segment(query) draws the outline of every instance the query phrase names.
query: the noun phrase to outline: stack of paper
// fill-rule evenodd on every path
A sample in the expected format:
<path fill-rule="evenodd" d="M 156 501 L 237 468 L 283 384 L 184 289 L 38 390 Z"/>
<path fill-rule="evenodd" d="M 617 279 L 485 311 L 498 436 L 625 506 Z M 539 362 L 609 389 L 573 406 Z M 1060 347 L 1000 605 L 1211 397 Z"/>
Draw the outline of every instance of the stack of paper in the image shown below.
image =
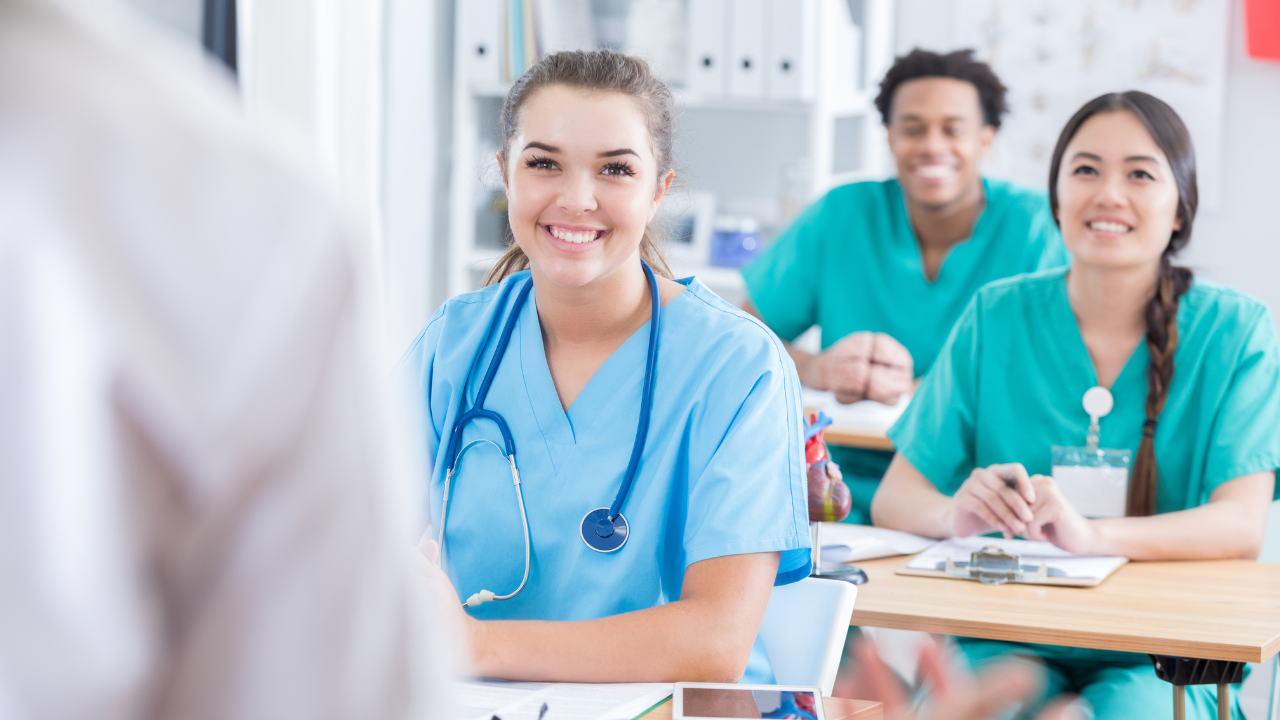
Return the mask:
<path fill-rule="evenodd" d="M 489 720 L 494 716 L 507 720 L 538 720 L 542 704 L 547 704 L 546 720 L 631 720 L 672 696 L 673 687 L 671 683 L 618 684 L 536 683 L 473 679 L 456 682 L 454 691 L 460 718 L 471 720 Z"/>
<path fill-rule="evenodd" d="M 842 523 L 825 523 L 822 527 L 822 559 L 823 563 L 838 562 L 851 562 L 918 553 L 935 543 L 935 539 L 889 529 Z"/>
<path fill-rule="evenodd" d="M 846 404 L 837 401 L 833 393 L 803 388 L 803 403 L 805 408 L 821 410 L 831 417 L 836 427 L 885 432 L 895 423 L 905 410 L 910 400 L 910 395 L 902 395 L 896 404 L 889 405 L 869 400 Z"/>

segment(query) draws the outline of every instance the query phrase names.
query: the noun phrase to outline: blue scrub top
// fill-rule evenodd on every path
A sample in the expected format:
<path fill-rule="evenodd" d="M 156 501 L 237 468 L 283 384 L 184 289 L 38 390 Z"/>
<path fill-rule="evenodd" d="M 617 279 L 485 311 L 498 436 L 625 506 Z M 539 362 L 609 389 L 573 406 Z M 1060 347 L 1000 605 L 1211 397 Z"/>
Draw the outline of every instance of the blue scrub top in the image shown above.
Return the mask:
<path fill-rule="evenodd" d="M 800 390 L 794 366 L 778 339 L 760 323 L 722 300 L 694 278 L 679 281 L 688 288 L 662 308 L 651 423 L 639 470 L 622 510 L 631 534 L 619 551 L 605 555 L 586 547 L 578 532 L 582 518 L 591 509 L 610 506 L 622 482 L 638 423 L 650 323 L 646 323 L 603 363 L 566 412 L 562 409 L 546 360 L 534 290 L 524 306 L 484 406 L 503 415 L 512 431 L 533 549 L 528 585 L 512 600 L 490 602 L 468 611 L 478 619 L 588 620 L 651 607 L 679 599 L 686 567 L 698 561 L 733 554 L 782 552 L 775 585 L 798 581 L 810 572 Z M 433 317 L 401 363 L 425 412 L 427 451 L 435 463 L 429 489 L 429 515 L 438 532 L 448 437 L 465 391 L 469 408 L 497 344 L 495 336 L 472 371 L 473 359 L 495 312 L 509 313 L 519 289 L 498 309 L 502 284 L 450 299 Z M 523 532 L 507 462 L 488 444 L 471 448 L 456 469 L 449 500 L 445 569 L 462 599 L 484 588 L 503 595 L 517 588 L 524 570 Z M 758 639 L 744 681 L 772 683 L 772 671 Z M 463 444 L 482 437 L 502 442 L 494 423 L 480 419 L 464 429 Z M 513 275 L 502 283 L 526 283 L 528 271 Z"/>

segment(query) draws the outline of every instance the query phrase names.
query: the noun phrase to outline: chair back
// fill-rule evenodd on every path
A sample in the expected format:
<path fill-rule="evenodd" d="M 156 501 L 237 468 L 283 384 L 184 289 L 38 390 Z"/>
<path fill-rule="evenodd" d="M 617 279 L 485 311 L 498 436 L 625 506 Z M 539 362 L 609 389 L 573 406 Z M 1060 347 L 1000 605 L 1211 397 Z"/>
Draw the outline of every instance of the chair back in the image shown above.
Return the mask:
<path fill-rule="evenodd" d="M 795 583 L 773 588 L 760 632 L 778 684 L 816 686 L 828 697 L 832 691 L 850 624 L 857 588 L 848 582 L 810 577 Z"/>

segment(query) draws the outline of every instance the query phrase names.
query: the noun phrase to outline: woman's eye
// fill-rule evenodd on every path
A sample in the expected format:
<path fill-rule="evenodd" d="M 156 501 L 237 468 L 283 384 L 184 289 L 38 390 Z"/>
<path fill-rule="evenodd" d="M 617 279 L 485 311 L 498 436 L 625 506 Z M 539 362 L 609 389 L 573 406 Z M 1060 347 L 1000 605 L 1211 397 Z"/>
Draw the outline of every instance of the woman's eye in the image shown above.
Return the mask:
<path fill-rule="evenodd" d="M 1131 172 L 1130 176 L 1135 179 L 1151 180 L 1155 179 L 1151 174 L 1144 170 L 1139 169 Z"/>
<path fill-rule="evenodd" d="M 1097 173 L 1096 169 L 1087 165 L 1081 165 L 1074 169 L 1072 173 L 1074 175 L 1096 175 Z"/>
<path fill-rule="evenodd" d="M 606 175 L 630 177 L 636 173 L 625 163 L 611 163 L 602 168 L 602 173 Z"/>
<path fill-rule="evenodd" d="M 543 157 L 534 157 L 527 159 L 525 163 L 527 168 L 550 169 L 555 169 L 555 164 L 551 159 Z"/>

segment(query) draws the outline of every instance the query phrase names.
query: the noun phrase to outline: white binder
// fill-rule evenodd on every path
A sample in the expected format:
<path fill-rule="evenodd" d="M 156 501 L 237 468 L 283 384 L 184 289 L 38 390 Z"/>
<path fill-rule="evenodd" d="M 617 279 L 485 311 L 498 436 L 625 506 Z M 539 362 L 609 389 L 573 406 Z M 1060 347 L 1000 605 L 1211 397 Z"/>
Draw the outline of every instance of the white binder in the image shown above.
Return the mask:
<path fill-rule="evenodd" d="M 456 4 L 457 20 L 457 61 L 462 71 L 460 77 L 470 84 L 497 84 L 502 81 L 503 33 L 503 0 L 465 0 Z"/>
<path fill-rule="evenodd" d="M 766 94 L 765 49 L 765 0 L 729 0 L 728 56 L 728 93 L 731 97 L 755 99 L 763 98 Z"/>
<path fill-rule="evenodd" d="M 765 17 L 767 37 L 766 42 L 766 85 L 769 97 L 777 100 L 810 101 L 815 98 L 817 86 L 818 14 L 817 0 L 766 0 Z"/>
<path fill-rule="evenodd" d="M 687 67 L 686 80 L 689 92 L 696 96 L 724 96 L 727 88 L 727 78 L 725 61 L 728 0 L 689 0 L 688 8 L 687 47 Z"/>

